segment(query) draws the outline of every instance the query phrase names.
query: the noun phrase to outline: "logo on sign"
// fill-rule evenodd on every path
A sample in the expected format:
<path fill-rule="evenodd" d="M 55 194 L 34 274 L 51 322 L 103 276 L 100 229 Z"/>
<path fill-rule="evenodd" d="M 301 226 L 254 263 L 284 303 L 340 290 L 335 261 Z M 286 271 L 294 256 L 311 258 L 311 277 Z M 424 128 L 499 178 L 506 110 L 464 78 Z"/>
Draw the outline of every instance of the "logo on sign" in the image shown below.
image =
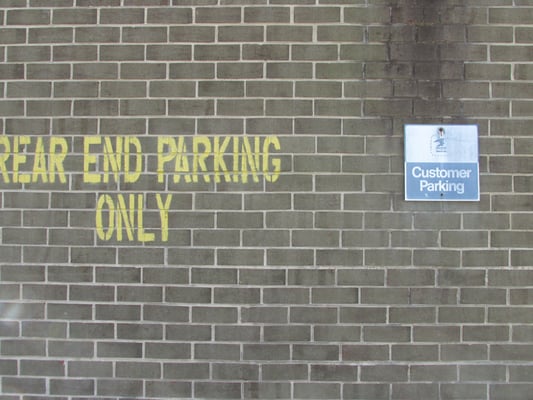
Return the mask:
<path fill-rule="evenodd" d="M 440 127 L 435 135 L 432 136 L 431 147 L 431 154 L 435 155 L 436 156 L 442 155 L 446 155 L 448 150 L 447 149 L 447 141 L 445 135 L 444 128 Z"/>

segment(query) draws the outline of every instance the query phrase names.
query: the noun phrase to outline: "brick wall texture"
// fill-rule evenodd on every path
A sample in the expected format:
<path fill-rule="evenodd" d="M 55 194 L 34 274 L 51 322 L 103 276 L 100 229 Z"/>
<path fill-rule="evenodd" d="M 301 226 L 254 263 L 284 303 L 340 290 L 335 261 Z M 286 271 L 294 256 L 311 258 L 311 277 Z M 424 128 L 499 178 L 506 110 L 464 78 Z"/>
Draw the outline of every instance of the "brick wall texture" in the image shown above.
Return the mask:
<path fill-rule="evenodd" d="M 0 400 L 165 398 L 260 399 L 533 399 L 533 0 L 0 0 L 0 357 Z M 478 124 L 479 134 L 480 202 L 405 202 L 404 197 L 404 124 Z"/>

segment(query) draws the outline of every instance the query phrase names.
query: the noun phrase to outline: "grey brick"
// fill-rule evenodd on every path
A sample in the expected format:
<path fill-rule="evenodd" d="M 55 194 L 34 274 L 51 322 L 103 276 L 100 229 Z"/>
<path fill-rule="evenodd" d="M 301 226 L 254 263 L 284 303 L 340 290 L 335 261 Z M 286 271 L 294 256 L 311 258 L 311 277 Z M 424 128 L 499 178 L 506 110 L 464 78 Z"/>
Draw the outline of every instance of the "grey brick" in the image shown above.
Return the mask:
<path fill-rule="evenodd" d="M 344 385 L 343 390 L 343 395 L 349 398 L 362 399 L 385 400 L 390 398 L 390 385 L 381 383 L 354 383 Z"/>
<path fill-rule="evenodd" d="M 192 10 L 189 8 L 169 8 L 162 7 L 158 8 L 147 8 L 147 23 L 166 24 L 186 24 L 192 22 Z"/>
<path fill-rule="evenodd" d="M 69 376 L 83 378 L 89 377 L 100 378 L 111 378 L 113 374 L 113 366 L 111 362 L 99 361 L 69 361 L 68 366 Z"/>
<path fill-rule="evenodd" d="M 214 303 L 231 304 L 258 304 L 260 297 L 260 290 L 255 288 L 214 288 Z"/>
<path fill-rule="evenodd" d="M 144 22 L 145 14 L 145 10 L 141 8 L 132 8 L 122 7 L 120 8 L 105 8 L 101 10 L 100 15 L 100 24 L 136 24 Z"/>
<path fill-rule="evenodd" d="M 28 360 L 22 360 L 20 364 L 20 369 L 21 375 L 38 376 L 65 376 L 65 367 L 63 363 L 56 361 L 29 360 Z"/>
<path fill-rule="evenodd" d="M 5 393 L 22 393 L 45 394 L 46 390 L 46 382 L 44 378 L 37 378 L 15 377 L 2 377 L 2 388 Z"/>
<path fill-rule="evenodd" d="M 26 30 L 22 28 L 4 28 L 0 30 L 0 43 L 5 44 L 20 44 L 26 42 Z M 29 36 L 32 37 L 33 28 L 28 31 L 30 32 Z"/>
<path fill-rule="evenodd" d="M 143 392 L 143 386 L 141 381 L 122 379 L 116 379 L 98 379 L 96 384 L 97 386 L 96 394 L 99 396 L 110 396 L 133 397 L 137 397 L 142 396 Z"/>
<path fill-rule="evenodd" d="M 62 300 L 66 300 L 67 296 L 67 286 L 59 285 L 33 285 L 27 284 L 22 286 L 22 298 L 32 300 L 55 300 L 59 301 Z"/>
<path fill-rule="evenodd" d="M 337 318 L 337 309 L 330 307 L 292 307 L 290 315 L 290 321 L 296 323 L 332 323 L 336 322 Z"/>
<path fill-rule="evenodd" d="M 337 283 L 339 286 L 346 285 L 371 286 L 384 286 L 384 270 L 364 270 L 342 269 L 337 270 Z"/>
<path fill-rule="evenodd" d="M 51 15 L 50 10 L 44 9 L 31 10 L 13 9 L 8 12 L 6 17 L 8 25 L 45 25 L 51 23 Z"/>
<path fill-rule="evenodd" d="M 437 383 L 392 383 L 392 398 L 434 398 L 438 396 L 439 386 Z"/>
<path fill-rule="evenodd" d="M 461 289 L 460 296 L 460 302 L 463 304 L 505 304 L 507 296 L 505 290 L 501 289 L 481 288 L 465 288 Z"/>
<path fill-rule="evenodd" d="M 185 261 L 185 264 L 192 265 L 214 265 L 214 251 L 207 249 L 169 249 L 168 255 L 170 264 L 171 263 L 174 265 L 182 265 Z"/>
<path fill-rule="evenodd" d="M 444 267 L 455 267 L 459 266 L 460 262 L 459 254 L 457 251 L 445 250 L 415 250 L 413 256 L 414 265 L 419 266 L 426 266 L 428 265 Z"/>
<path fill-rule="evenodd" d="M 169 26 L 169 40 L 172 42 L 215 42 L 215 26 L 210 26 L 194 25 L 192 26 Z M 157 16 L 157 21 L 162 21 L 169 16 L 165 14 L 164 16 Z M 158 12 L 157 9 L 153 9 L 154 12 Z M 148 9 L 149 13 L 152 11 Z M 152 17 L 155 18 L 155 15 Z"/>
<path fill-rule="evenodd" d="M 175 359 L 186 360 L 191 359 L 191 345 L 188 343 L 175 343 L 153 342 L 149 342 L 144 344 L 145 348 L 145 353 L 144 358 L 152 359 Z"/>
<path fill-rule="evenodd" d="M 4 255 L 6 263 L 7 262 L 20 262 L 21 260 L 21 250 L 20 246 L 2 246 L 2 252 L 6 255 Z M 4 273 L 1 274 L 4 275 Z"/>
<path fill-rule="evenodd" d="M 241 314 L 241 318 L 242 322 L 260 323 L 279 324 L 288 322 L 288 307 L 270 307 L 250 307 L 242 308 Z"/>
<path fill-rule="evenodd" d="M 117 377 L 128 378 L 149 378 L 156 379 L 160 377 L 161 373 L 161 367 L 159 363 L 151 362 L 117 362 L 116 367 L 116 373 Z"/>
<path fill-rule="evenodd" d="M 295 380 L 304 380 L 308 378 L 308 366 L 305 364 L 294 363 L 289 365 L 285 364 L 269 364 L 271 363 L 263 365 L 262 372 L 263 379 L 270 381 L 282 381 L 286 379 Z"/>
<path fill-rule="evenodd" d="M 54 85 L 54 93 L 55 97 L 97 97 L 98 93 L 98 84 L 95 82 L 56 82 Z"/>
<path fill-rule="evenodd" d="M 6 78 L 15 79 L 23 79 L 26 70 L 32 73 L 28 76 L 31 80 L 30 76 L 36 76 L 36 72 L 34 68 L 30 68 L 31 66 L 30 64 L 26 68 L 24 64 L 16 63 L 12 63 L 8 64 L 3 64 L 0 69 L 0 71 Z M 42 79 L 47 79 L 43 77 Z M 65 72 L 67 71 L 62 71 Z"/>
<path fill-rule="evenodd" d="M 487 380 L 496 382 L 505 380 L 506 370 L 505 366 L 497 365 L 464 365 L 459 367 L 460 375 L 460 379 L 463 381 L 485 381 Z M 513 371 L 511 368 L 510 371 L 511 375 L 513 375 Z"/>
<path fill-rule="evenodd" d="M 114 342 L 99 342 L 97 345 L 97 353 L 98 357 L 105 358 L 113 358 L 117 357 L 124 358 L 141 358 L 142 347 L 140 343 L 130 342 L 122 342 L 116 341 Z"/>
<path fill-rule="evenodd" d="M 333 399 L 340 398 L 340 385 L 336 383 L 295 383 L 294 391 L 297 398 L 325 399 Z"/>
<path fill-rule="evenodd" d="M 440 381 L 456 381 L 458 375 L 457 371 L 457 367 L 452 365 L 425 365 L 423 366 L 413 366 L 411 369 L 411 378 L 415 381 L 432 381 L 436 377 Z"/>
<path fill-rule="evenodd" d="M 266 77 L 270 79 L 302 79 L 311 78 L 312 74 L 312 64 L 304 62 L 297 63 L 279 62 L 271 62 L 267 64 Z M 276 48 L 270 48 L 270 50 L 274 50 Z M 273 59 L 279 59 L 278 57 Z"/>
<path fill-rule="evenodd" d="M 363 341 L 368 342 L 406 342 L 410 340 L 411 330 L 408 326 L 368 326 L 363 328 Z"/>
<path fill-rule="evenodd" d="M 119 321 L 132 320 L 140 320 L 140 306 L 134 305 L 121 305 L 103 304 L 101 305 L 97 304 L 95 308 L 95 315 L 97 320 L 115 320 Z"/>
<path fill-rule="evenodd" d="M 347 288 L 337 288 L 333 289 L 325 288 L 313 288 L 311 292 L 311 302 L 315 304 L 333 304 L 346 303 L 350 304 L 357 303 L 358 299 L 358 293 L 357 289 Z"/>
<path fill-rule="evenodd" d="M 241 342 L 257 342 L 260 337 L 260 328 L 252 326 L 229 326 L 219 326 L 215 328 L 215 336 L 216 340 L 228 342 L 237 340 Z"/>
<path fill-rule="evenodd" d="M 48 352 L 49 356 L 53 357 L 76 358 L 90 358 L 94 356 L 94 343 L 87 341 L 75 341 L 58 340 L 54 341 L 49 341 L 48 346 Z"/>
<path fill-rule="evenodd" d="M 93 395 L 95 390 L 95 383 L 93 380 L 85 379 L 50 379 L 50 393 L 57 395 Z"/>
<path fill-rule="evenodd" d="M 265 343 L 261 344 L 243 344 L 243 360 L 263 360 L 267 361 L 286 360 L 290 359 L 290 354 L 289 345 L 285 344 L 274 344 Z"/>
<path fill-rule="evenodd" d="M 441 356 L 442 360 L 447 361 L 471 361 L 488 360 L 488 346 L 481 344 L 446 344 L 442 346 L 441 352 Z"/>
<path fill-rule="evenodd" d="M 488 318 L 489 322 L 500 323 L 527 323 L 531 320 L 532 316 L 529 312 L 524 312 L 524 310 L 519 307 L 495 307 L 489 309 Z"/>
<path fill-rule="evenodd" d="M 249 381 L 258 379 L 259 372 L 259 368 L 257 366 L 244 364 L 215 364 L 213 372 L 214 372 L 214 379 L 219 380 L 244 380 Z"/>
<path fill-rule="evenodd" d="M 70 323 L 69 328 L 69 337 L 77 339 L 110 339 L 114 338 L 114 325 L 111 323 L 84 323 L 81 322 L 77 323 Z"/>
<path fill-rule="evenodd" d="M 52 86 L 50 82 L 39 82 L 9 82 L 7 86 L 7 97 L 13 98 L 32 97 L 38 98 L 39 97 L 50 97 L 51 91 Z"/>
<path fill-rule="evenodd" d="M 73 24 L 77 25 L 84 24 L 95 24 L 97 20 L 97 10 L 93 9 L 87 9 L 82 8 L 78 9 L 58 9 L 53 11 L 52 18 L 52 24 Z"/>
<path fill-rule="evenodd" d="M 340 309 L 340 321 L 343 323 L 354 323 L 358 324 L 367 323 L 369 324 L 382 323 L 386 322 L 387 314 L 386 309 L 381 307 L 349 307 L 347 306 Z"/>
<path fill-rule="evenodd" d="M 165 363 L 163 366 L 164 373 L 164 377 L 168 379 L 207 379 L 209 376 L 209 363 Z"/>
<path fill-rule="evenodd" d="M 71 303 L 67 304 L 55 303 L 47 303 L 47 312 L 48 318 L 53 319 L 80 320 L 90 320 L 92 317 L 92 308 L 90 305 Z"/>
<path fill-rule="evenodd" d="M 490 394 L 491 398 L 498 399 L 518 399 L 521 397 L 528 396 L 528 394 L 532 389 L 530 384 L 522 383 L 516 383 L 514 384 L 495 384 L 490 386 Z"/>
<path fill-rule="evenodd" d="M 390 309 L 389 314 L 389 318 L 391 322 L 396 323 L 432 323 L 436 321 L 436 310 L 432 307 L 395 307 Z"/>
<path fill-rule="evenodd" d="M 35 320 L 31 321 L 26 321 L 22 323 L 21 328 L 21 332 L 23 337 L 36 337 L 59 338 L 65 338 L 66 336 L 67 326 L 66 322 L 52 322 L 44 321 Z"/>
<path fill-rule="evenodd" d="M 147 46 L 146 55 L 147 60 L 162 61 L 170 60 L 174 61 L 185 60 L 191 60 L 192 56 L 192 51 L 190 46 L 184 45 L 171 45 L 163 44 L 161 45 L 151 45 Z"/>
<path fill-rule="evenodd" d="M 97 61 L 97 47 L 93 45 L 77 45 L 73 46 L 67 45 L 59 45 L 53 47 L 52 54 L 52 60 L 57 62 L 72 61 L 86 62 L 89 61 Z"/>
<path fill-rule="evenodd" d="M 288 398 L 291 392 L 291 388 L 288 383 L 280 382 L 245 382 L 243 385 L 243 392 L 245 396 L 252 398 Z"/>
<path fill-rule="evenodd" d="M 187 382 L 158 381 L 147 381 L 145 385 L 146 385 L 146 392 L 147 396 L 156 397 L 170 397 L 175 396 L 186 397 L 190 397 L 192 393 L 191 384 Z"/>
<path fill-rule="evenodd" d="M 484 286 L 485 282 L 485 272 L 481 270 L 470 270 L 466 269 L 456 270 L 446 270 L 442 269 L 444 270 L 439 271 L 438 280 L 439 286 Z"/>
<path fill-rule="evenodd" d="M 144 249 L 140 250 L 130 249 L 119 249 L 118 253 L 118 257 L 119 263 L 130 264 L 163 264 L 163 249 L 154 248 L 152 249 Z"/>
<path fill-rule="evenodd" d="M 277 342 L 296 341 L 300 342 L 305 341 L 310 341 L 311 334 L 309 327 L 301 326 L 289 326 L 280 325 L 276 326 L 265 326 L 264 333 L 265 341 L 270 342 Z"/>
<path fill-rule="evenodd" d="M 99 42 L 110 43 L 115 43 L 120 41 L 120 28 L 116 27 L 90 26 L 79 26 L 74 28 L 74 36 L 75 42 L 86 43 L 95 43 Z M 32 33 L 30 30 L 30 38 L 34 33 L 35 40 L 42 41 L 40 30 L 34 30 Z M 54 33 L 61 28 L 56 28 L 57 29 L 49 33 Z M 64 36 L 55 40 L 64 40 Z M 71 28 L 63 28 L 64 30 Z M 66 31 L 64 32 L 70 33 L 70 31 Z"/>
<path fill-rule="evenodd" d="M 459 326 L 433 326 L 429 325 L 427 326 L 415 326 L 413 329 L 413 335 L 414 341 L 419 342 L 433 342 L 437 341 L 458 342 L 460 341 L 460 330 Z"/>
<path fill-rule="evenodd" d="M 122 31 L 122 38 L 123 42 L 128 43 L 148 43 L 167 42 L 167 29 L 160 27 L 124 27 Z"/>
<path fill-rule="evenodd" d="M 126 63 L 121 66 L 121 79 L 162 79 L 166 78 L 167 72 L 167 65 L 160 63 Z"/>
<path fill-rule="evenodd" d="M 237 309 L 232 307 L 197 307 L 192 307 L 192 322 L 213 323 L 235 323 L 237 320 Z"/>
<path fill-rule="evenodd" d="M 203 398 L 207 398 L 230 399 L 239 398 L 241 391 L 241 386 L 239 383 L 225 382 L 195 382 L 194 387 L 194 393 L 199 396 Z"/>
<path fill-rule="evenodd" d="M 20 297 L 20 289 L 19 285 L 15 284 L 0 284 L 0 288 L 2 289 L 2 293 L 0 294 L 0 298 L 3 300 L 18 300 Z"/>
<path fill-rule="evenodd" d="M 163 337 L 163 329 L 162 325 L 158 324 L 153 324 L 143 323 L 142 325 L 134 324 L 117 324 L 117 339 L 142 340 L 161 340 Z"/>
<path fill-rule="evenodd" d="M 22 339 L 3 339 L 2 342 L 1 351 L 3 356 L 41 356 L 41 357 L 45 355 L 45 344 L 42 340 Z"/>
<path fill-rule="evenodd" d="M 222 26 L 218 31 L 218 40 L 221 42 L 262 42 L 264 35 L 264 28 L 260 26 Z"/>
<path fill-rule="evenodd" d="M 198 23 L 236 23 L 241 22 L 241 8 L 237 7 L 225 7 L 221 9 L 217 8 L 207 7 L 202 8 L 195 9 L 195 21 Z"/>
<path fill-rule="evenodd" d="M 185 287 L 176 287 L 174 288 L 168 288 L 165 294 L 165 300 L 169 302 L 186 303 L 190 302 L 199 303 L 211 303 L 211 289 L 207 288 L 197 287 L 193 287 L 189 288 Z"/>
<path fill-rule="evenodd" d="M 113 63 L 77 63 L 73 65 L 73 77 L 77 79 L 114 79 L 118 78 L 118 65 Z"/>
<path fill-rule="evenodd" d="M 339 360 L 339 345 L 313 344 L 295 344 L 293 347 L 293 352 L 292 357 L 296 360 L 323 360 L 327 361 L 332 360 Z"/>
<path fill-rule="evenodd" d="M 263 301 L 267 304 L 309 304 L 309 290 L 301 288 L 292 288 L 267 288 L 263 289 Z M 285 275 L 284 270 L 282 275 Z"/>
<path fill-rule="evenodd" d="M 25 265 L 27 266 L 2 265 L 0 270 L 3 284 L 5 282 L 22 282 L 41 281 L 45 281 L 45 268 L 42 266 L 33 266 Z"/>
<path fill-rule="evenodd" d="M 401 344 L 399 345 L 392 345 L 391 352 L 392 356 L 392 360 L 401 361 L 423 362 L 423 361 L 427 362 L 430 361 L 435 362 L 439 360 L 439 349 L 437 345 L 421 344 L 422 345 L 414 344 L 407 344 L 403 345 Z"/>
<path fill-rule="evenodd" d="M 48 269 L 48 277 L 49 281 L 56 282 L 91 282 L 93 278 L 93 271 L 92 267 L 72 267 L 50 266 Z"/>
<path fill-rule="evenodd" d="M 361 366 L 361 381 L 380 381 L 384 379 L 391 382 L 396 382 L 407 381 L 407 377 L 408 371 L 407 367 L 403 366 Z"/>

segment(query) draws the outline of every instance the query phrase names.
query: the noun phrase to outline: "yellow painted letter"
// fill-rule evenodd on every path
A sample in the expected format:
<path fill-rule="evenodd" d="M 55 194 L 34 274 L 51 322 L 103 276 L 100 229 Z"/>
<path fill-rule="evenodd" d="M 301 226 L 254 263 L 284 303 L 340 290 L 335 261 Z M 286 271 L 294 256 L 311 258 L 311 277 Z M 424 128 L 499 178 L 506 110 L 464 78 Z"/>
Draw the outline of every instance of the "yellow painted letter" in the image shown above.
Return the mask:
<path fill-rule="evenodd" d="M 124 148 L 125 156 L 124 163 L 124 168 L 125 172 L 124 181 L 127 183 L 132 183 L 136 182 L 139 178 L 141 174 L 142 168 L 142 149 L 141 144 L 138 138 L 128 136 L 125 141 Z M 135 166 L 132 173 L 130 170 L 130 145 L 132 145 L 135 149 Z"/>
<path fill-rule="evenodd" d="M 93 144 L 101 144 L 101 136 L 88 136 L 84 138 L 84 167 L 83 182 L 88 183 L 101 183 L 101 178 L 100 174 L 90 171 L 91 164 L 96 164 L 97 158 L 95 155 L 91 154 L 90 147 Z"/>
<path fill-rule="evenodd" d="M 112 199 L 110 195 L 106 194 L 99 197 L 97 204 L 96 217 L 96 230 L 98 238 L 101 240 L 107 241 L 111 239 L 114 231 L 115 213 L 115 207 Z M 103 220 L 102 216 L 104 205 L 107 205 L 109 222 L 106 230 L 103 225 Z"/>
<path fill-rule="evenodd" d="M 269 160 L 270 156 L 270 152 L 269 147 L 273 146 L 275 150 L 280 150 L 280 143 L 278 137 L 274 136 L 270 136 L 265 139 L 263 146 L 263 170 L 264 176 L 266 181 L 271 182 L 275 182 L 279 178 L 281 167 L 281 160 L 278 158 L 272 158 L 271 163 L 272 161 L 273 171 L 270 171 Z"/>
<path fill-rule="evenodd" d="M 172 199 L 172 194 L 167 195 L 164 205 L 162 201 L 161 196 L 158 192 L 156 195 L 157 204 L 159 209 L 160 214 L 161 228 L 161 240 L 164 242 L 168 241 L 168 214 Z"/>
<path fill-rule="evenodd" d="M 10 153 L 11 146 L 10 145 L 9 138 L 5 136 L 0 136 L 0 144 L 4 146 L 4 150 L 3 153 L 0 153 L 0 170 L 2 174 L 3 179 L 5 183 L 10 183 L 9 175 L 8 174 L 8 170 L 6 166 L 6 162 L 9 157 Z"/>
<path fill-rule="evenodd" d="M 175 140 L 171 137 L 164 136 L 158 137 L 157 154 L 157 167 L 158 183 L 164 183 L 165 164 L 173 159 L 176 155 L 177 150 Z M 164 153 L 165 146 L 169 146 L 169 151 L 166 153 Z"/>
<path fill-rule="evenodd" d="M 210 182 L 210 178 L 207 172 L 206 158 L 210 155 L 211 151 L 211 143 L 208 137 L 203 137 L 199 136 L 193 138 L 193 151 L 194 155 L 193 160 L 193 181 L 198 183 L 198 172 L 200 169 L 203 173 L 204 181 L 206 182 Z M 204 148 L 203 152 L 198 151 L 201 144 Z"/>
<path fill-rule="evenodd" d="M 50 140 L 49 163 L 49 170 L 50 182 L 55 182 L 55 171 L 56 169 L 59 176 L 60 183 L 66 183 L 66 178 L 63 163 L 68 151 L 68 146 L 65 138 L 59 137 L 51 137 Z M 59 151 L 55 148 L 59 146 Z"/>

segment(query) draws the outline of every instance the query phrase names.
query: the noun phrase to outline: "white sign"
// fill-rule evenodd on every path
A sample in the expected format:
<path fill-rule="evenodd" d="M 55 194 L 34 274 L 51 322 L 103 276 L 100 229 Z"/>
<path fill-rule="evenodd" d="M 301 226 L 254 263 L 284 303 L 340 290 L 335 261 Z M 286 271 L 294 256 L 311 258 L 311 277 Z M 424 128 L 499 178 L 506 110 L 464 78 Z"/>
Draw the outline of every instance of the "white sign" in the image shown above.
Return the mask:
<path fill-rule="evenodd" d="M 478 149 L 478 131 L 476 125 L 405 125 L 405 200 L 428 201 L 479 201 L 479 172 Z"/>

